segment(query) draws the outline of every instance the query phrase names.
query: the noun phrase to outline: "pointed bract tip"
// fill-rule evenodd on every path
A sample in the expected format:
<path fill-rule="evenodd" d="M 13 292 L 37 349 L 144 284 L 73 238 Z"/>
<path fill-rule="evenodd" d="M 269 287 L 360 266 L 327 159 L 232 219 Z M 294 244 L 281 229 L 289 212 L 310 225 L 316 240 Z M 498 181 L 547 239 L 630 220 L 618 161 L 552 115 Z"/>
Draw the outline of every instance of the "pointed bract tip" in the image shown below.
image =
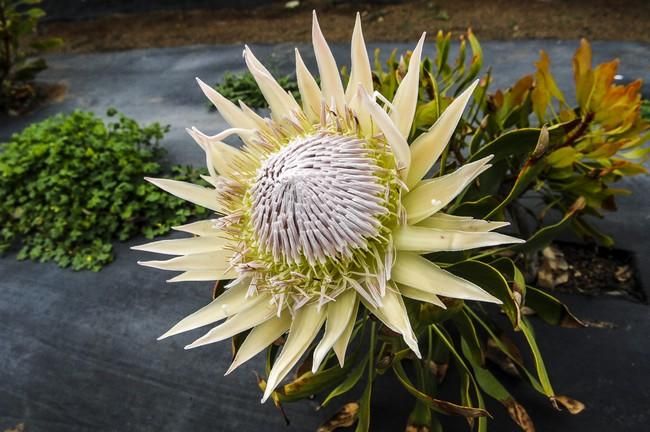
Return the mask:
<path fill-rule="evenodd" d="M 174 335 L 171 333 L 171 329 L 170 331 L 168 331 L 157 338 L 157 341 L 161 341 L 162 340 L 168 338 L 168 337 Z"/>

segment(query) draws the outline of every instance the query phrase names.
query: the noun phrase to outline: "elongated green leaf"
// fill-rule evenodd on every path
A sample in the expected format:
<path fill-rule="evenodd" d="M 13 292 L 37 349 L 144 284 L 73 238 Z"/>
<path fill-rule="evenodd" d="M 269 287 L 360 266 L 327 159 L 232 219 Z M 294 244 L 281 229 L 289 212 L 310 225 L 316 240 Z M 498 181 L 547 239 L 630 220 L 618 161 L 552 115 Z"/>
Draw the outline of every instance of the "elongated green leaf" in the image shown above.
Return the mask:
<path fill-rule="evenodd" d="M 368 355 L 362 360 L 364 361 L 358 362 L 355 366 L 341 383 L 331 391 L 322 403 L 321 406 L 326 406 L 332 399 L 349 391 L 358 383 L 362 376 L 368 362 Z"/>
<path fill-rule="evenodd" d="M 458 415 L 469 418 L 474 418 L 478 417 L 489 416 L 488 412 L 481 408 L 470 407 L 460 405 L 434 398 L 417 389 L 408 377 L 400 360 L 393 363 L 393 369 L 399 381 L 409 393 L 425 403 L 434 410 L 443 414 Z"/>
<path fill-rule="evenodd" d="M 495 333 L 493 329 L 475 312 L 467 306 L 465 306 L 465 310 L 470 317 L 475 321 L 480 324 L 482 328 L 486 331 L 491 339 L 495 344 L 517 367 L 519 371 L 523 373 L 535 390 L 546 395 L 546 393 L 542 385 L 536 376 L 529 371 L 523 364 L 519 358 L 513 354 L 510 350 Z"/>
<path fill-rule="evenodd" d="M 521 329 L 527 341 L 534 359 L 537 375 L 541 384 L 545 394 L 550 398 L 554 398 L 555 393 L 550 382 L 542 356 L 537 344 L 533 330 L 528 320 L 523 316 L 521 325 Z"/>
<path fill-rule="evenodd" d="M 374 366 L 375 362 L 375 355 L 374 357 L 376 341 L 376 323 L 374 320 L 371 324 L 370 335 L 370 342 L 368 350 L 368 377 L 365 389 L 361 398 L 359 401 L 359 410 L 357 427 L 356 427 L 355 432 L 368 432 L 370 429 L 370 405 L 372 393 L 372 387 L 375 376 L 375 370 Z"/>
<path fill-rule="evenodd" d="M 473 402 L 470 393 L 470 384 L 474 387 L 478 408 L 485 409 L 483 398 L 479 387 L 465 361 L 454 345 L 452 339 L 442 326 L 432 325 L 430 327 L 447 348 L 452 355 L 461 372 L 461 399 L 466 406 L 473 406 Z M 484 430 L 487 428 L 485 419 L 479 419 L 479 430 Z M 487 412 L 486 410 L 487 416 L 491 417 Z"/>
<path fill-rule="evenodd" d="M 494 155 L 493 164 L 502 159 L 531 153 L 534 149 L 536 145 L 541 132 L 541 128 L 524 128 L 506 132 L 481 148 L 469 158 L 468 163 L 482 158 L 491 154 Z M 558 144 L 579 122 L 579 120 L 572 120 L 567 122 L 558 124 L 548 128 L 549 136 L 549 142 L 551 147 Z"/>
<path fill-rule="evenodd" d="M 499 401 L 507 410 L 513 421 L 523 430 L 527 432 L 534 432 L 535 430 L 532 420 L 523 406 L 517 402 L 514 398 L 495 376 L 487 369 L 472 360 L 471 352 L 472 348 L 464 337 L 461 342 L 462 346 L 462 350 L 466 358 L 468 358 L 473 369 L 475 378 L 482 390 L 492 398 Z"/>
<path fill-rule="evenodd" d="M 499 204 L 499 202 L 493 195 L 486 195 L 479 199 L 471 201 L 458 202 L 453 205 L 448 212 L 451 214 L 463 216 L 469 216 L 481 218 Z M 498 215 L 499 219 L 502 215 Z"/>
<path fill-rule="evenodd" d="M 565 214 L 560 221 L 552 225 L 548 225 L 534 233 L 525 243 L 514 245 L 510 249 L 517 251 L 528 252 L 540 250 L 546 246 L 562 232 L 569 224 L 574 216 L 579 212 L 585 208 L 586 202 L 584 198 L 580 197 Z"/>
<path fill-rule="evenodd" d="M 572 314 L 568 307 L 559 300 L 551 295 L 541 290 L 528 285 L 525 304 L 536 312 L 538 316 L 548 323 L 554 325 L 570 328 L 574 328 L 587 327 L 584 323 Z"/>
<path fill-rule="evenodd" d="M 518 174 L 513 186 L 504 200 L 484 217 L 488 219 L 502 210 L 509 204 L 517 198 L 524 192 L 525 192 L 530 184 L 539 178 L 539 176 L 546 166 L 543 160 L 534 161 L 530 160 L 526 163 Z"/>
<path fill-rule="evenodd" d="M 499 271 L 507 280 L 510 288 L 510 292 L 517 310 L 517 321 L 515 327 L 514 325 L 515 330 L 518 329 L 519 321 L 521 317 L 521 307 L 524 301 L 526 294 L 526 286 L 524 274 L 519 269 L 513 260 L 507 257 L 500 257 L 495 260 L 488 263 Z"/>
<path fill-rule="evenodd" d="M 476 284 L 503 302 L 502 308 L 516 329 L 520 321 L 520 311 L 514 295 L 505 277 L 497 269 L 490 265 L 480 261 L 468 260 L 446 267 L 447 270 Z"/>

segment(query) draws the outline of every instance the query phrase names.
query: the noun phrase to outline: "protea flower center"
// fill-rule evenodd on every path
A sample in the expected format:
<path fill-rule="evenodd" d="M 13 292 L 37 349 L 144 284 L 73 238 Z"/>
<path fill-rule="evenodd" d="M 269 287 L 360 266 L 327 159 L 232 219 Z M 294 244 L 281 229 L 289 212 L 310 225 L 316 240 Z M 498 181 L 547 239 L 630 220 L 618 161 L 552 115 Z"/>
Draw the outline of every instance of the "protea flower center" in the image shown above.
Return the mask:
<path fill-rule="evenodd" d="M 384 140 L 363 138 L 353 132 L 343 133 L 337 130 L 317 130 L 292 139 L 266 158 L 261 164 L 243 201 L 247 207 L 244 216 L 249 225 L 248 236 L 244 239 L 245 249 L 250 252 L 236 259 L 242 268 L 255 269 L 256 289 L 268 290 L 283 300 L 300 305 L 312 298 L 320 297 L 323 302 L 332 299 L 350 285 L 345 280 L 373 278 L 377 300 L 384 290 L 392 262 L 386 262 L 386 255 L 392 260 L 391 232 L 398 219 L 400 184 L 397 178 L 394 158 Z M 377 271 L 383 275 L 377 279 Z M 270 271 L 267 279 L 265 269 Z"/>
<path fill-rule="evenodd" d="M 256 181 L 251 191 L 252 199 L 252 222 L 260 248 L 264 252 L 273 255 L 274 260 L 282 260 L 288 264 L 300 263 L 305 259 L 311 265 L 327 263 L 327 259 L 342 257 L 352 258 L 354 250 L 366 247 L 369 240 L 377 239 L 382 224 L 378 217 L 388 213 L 386 206 L 388 189 L 379 176 L 382 170 L 365 140 L 352 136 L 340 136 L 327 133 L 318 134 L 296 138 L 283 149 L 269 158 L 259 171 Z"/>

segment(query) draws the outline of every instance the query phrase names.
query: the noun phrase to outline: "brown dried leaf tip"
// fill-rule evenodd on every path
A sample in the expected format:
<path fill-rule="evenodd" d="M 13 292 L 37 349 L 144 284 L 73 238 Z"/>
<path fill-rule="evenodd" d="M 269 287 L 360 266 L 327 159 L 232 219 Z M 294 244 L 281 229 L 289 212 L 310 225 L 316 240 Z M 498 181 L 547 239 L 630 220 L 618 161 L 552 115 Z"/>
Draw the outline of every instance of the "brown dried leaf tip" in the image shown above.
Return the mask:
<path fill-rule="evenodd" d="M 318 428 L 317 432 L 330 432 L 340 428 L 352 426 L 356 421 L 358 416 L 359 404 L 356 402 L 351 402 L 346 404 L 325 423 Z"/>

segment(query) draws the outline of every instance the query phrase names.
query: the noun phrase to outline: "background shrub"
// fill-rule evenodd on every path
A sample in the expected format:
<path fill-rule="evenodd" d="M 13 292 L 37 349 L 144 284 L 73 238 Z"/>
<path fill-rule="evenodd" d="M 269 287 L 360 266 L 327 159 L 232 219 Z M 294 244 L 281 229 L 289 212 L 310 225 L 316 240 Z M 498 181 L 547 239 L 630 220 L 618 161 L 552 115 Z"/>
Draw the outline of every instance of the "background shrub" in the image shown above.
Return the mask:
<path fill-rule="evenodd" d="M 70 114 L 56 116 L 30 126 L 0 146 L 0 252 L 6 251 L 13 245 L 21 245 L 17 258 L 56 262 L 63 267 L 97 270 L 112 260 L 112 240 L 124 240 L 140 234 L 150 238 L 168 231 L 171 226 L 183 223 L 192 216 L 206 215 L 207 211 L 163 192 L 143 180 L 143 176 L 168 177 L 190 181 L 200 181 L 198 172 L 188 167 L 174 166 L 166 171 L 161 163 L 164 152 L 158 145 L 168 128 L 155 123 L 144 127 L 114 110 L 108 110 L 110 119 L 107 123 L 90 112 L 76 111 Z"/>
<path fill-rule="evenodd" d="M 0 0 L 0 110 L 5 110 L 12 114 L 17 114 L 27 109 L 37 96 L 37 92 L 32 83 L 38 73 L 47 68 L 45 60 L 37 56 L 43 51 L 57 47 L 62 44 L 62 40 L 58 38 L 39 38 L 34 36 L 37 30 L 37 25 L 40 19 L 45 16 L 45 11 L 33 5 L 39 4 L 42 0 Z"/>

